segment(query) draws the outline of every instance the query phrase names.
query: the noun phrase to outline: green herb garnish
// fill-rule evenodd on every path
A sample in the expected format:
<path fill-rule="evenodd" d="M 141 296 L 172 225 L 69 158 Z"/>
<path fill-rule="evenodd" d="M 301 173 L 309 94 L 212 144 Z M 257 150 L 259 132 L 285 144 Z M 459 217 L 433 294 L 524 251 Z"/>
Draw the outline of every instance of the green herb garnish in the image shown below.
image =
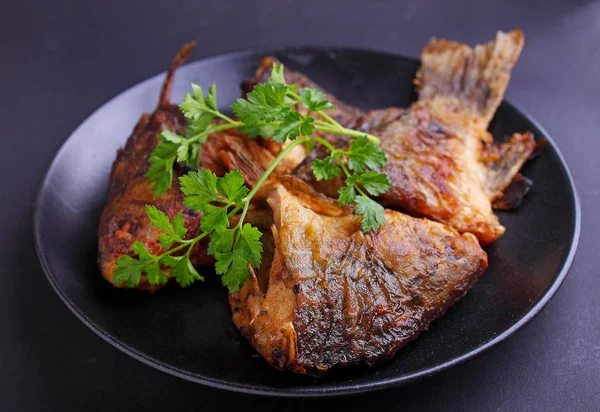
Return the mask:
<path fill-rule="evenodd" d="M 252 137 L 259 136 L 279 142 L 290 141 L 249 191 L 239 170 L 234 170 L 219 178 L 207 169 L 189 173 L 179 178 L 186 206 L 203 214 L 200 225 L 201 234 L 191 239 L 184 239 L 186 231 L 181 212 L 171 220 L 154 206 L 147 206 L 147 213 L 153 226 L 163 231 L 159 241 L 165 252 L 153 256 L 140 241 L 131 246 L 137 257 L 125 256 L 118 259 L 114 277 L 115 283 L 124 283 L 129 287 L 136 287 L 143 272 L 151 285 L 165 284 L 169 279 L 164 270 L 169 268 L 177 283 L 184 287 L 202 278 L 190 263 L 190 254 L 194 245 L 206 236 L 210 236 L 208 252 L 216 258 L 215 268 L 230 293 L 236 292 L 250 276 L 250 268 L 260 266 L 262 249 L 261 232 L 244 220 L 252 199 L 279 163 L 295 146 L 320 144 L 329 150 L 329 156 L 314 161 L 311 167 L 317 180 L 329 180 L 342 174 L 346 176 L 346 185 L 339 189 L 339 202 L 341 206 L 355 204 L 355 212 L 361 216 L 361 227 L 364 232 L 374 231 L 385 224 L 384 208 L 368 196 L 378 196 L 390 188 L 388 176 L 374 170 L 384 167 L 387 161 L 377 137 L 343 127 L 324 112 L 336 108 L 319 90 L 286 84 L 282 65 L 274 65 L 269 81 L 258 85 L 244 98 L 238 99 L 231 107 L 239 120 L 235 120 L 220 112 L 217 105 L 216 90 L 214 84 L 205 96 L 201 87 L 192 84 L 192 94 L 187 94 L 179 106 L 189 122 L 185 137 L 165 130 L 161 133 L 159 142 L 151 156 L 151 165 L 147 173 L 156 198 L 161 196 L 171 188 L 174 161 L 181 162 L 197 169 L 200 147 L 211 133 L 236 128 Z M 354 138 L 347 149 L 338 149 L 322 138 L 313 134 L 318 131 L 347 136 Z M 241 212 L 238 223 L 230 228 L 230 217 Z M 298 103 L 304 107 L 306 115 L 295 109 Z M 215 118 L 221 119 L 222 123 L 212 123 Z M 174 252 L 185 253 L 174 257 Z"/>

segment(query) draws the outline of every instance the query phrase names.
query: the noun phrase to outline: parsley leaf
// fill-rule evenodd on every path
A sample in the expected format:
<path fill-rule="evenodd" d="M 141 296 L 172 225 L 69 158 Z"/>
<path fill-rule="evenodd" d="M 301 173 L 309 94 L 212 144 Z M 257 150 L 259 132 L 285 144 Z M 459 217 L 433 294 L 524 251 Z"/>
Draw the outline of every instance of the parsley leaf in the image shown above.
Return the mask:
<path fill-rule="evenodd" d="M 284 142 L 287 140 L 293 140 L 300 135 L 309 136 L 314 132 L 314 118 L 301 116 L 297 111 L 290 111 L 285 117 L 279 128 L 276 129 L 271 139 L 276 142 Z"/>
<path fill-rule="evenodd" d="M 146 273 L 147 279 L 150 285 L 154 286 L 167 283 L 169 277 L 163 272 L 158 263 L 153 264 L 145 267 L 144 270 Z"/>
<path fill-rule="evenodd" d="M 356 191 L 353 185 L 349 185 L 351 186 L 344 186 L 338 189 L 339 197 L 339 203 L 342 207 L 343 206 L 353 203 L 356 197 L 357 196 Z"/>
<path fill-rule="evenodd" d="M 222 178 L 218 178 L 216 188 L 217 191 L 228 200 L 230 204 L 239 204 L 248 192 L 248 188 L 244 185 L 245 181 L 240 171 L 236 169 L 225 174 Z"/>
<path fill-rule="evenodd" d="M 367 168 L 373 169 L 377 169 L 385 166 L 387 162 L 386 156 L 379 145 L 372 142 L 365 136 L 361 136 L 354 140 L 350 144 L 350 150 L 348 156 L 348 167 L 358 173 L 364 173 Z"/>
<path fill-rule="evenodd" d="M 227 209 L 226 207 L 214 206 L 210 204 L 206 204 L 204 208 L 204 213 L 201 219 L 200 224 L 200 228 L 205 232 L 210 232 L 219 228 L 227 228 L 229 224 Z"/>
<path fill-rule="evenodd" d="M 383 207 L 378 203 L 366 196 L 360 195 L 355 197 L 356 207 L 356 212 L 361 215 L 361 228 L 363 232 L 367 233 L 372 231 L 376 231 L 379 227 L 384 226 L 386 222 L 385 211 Z"/>
<path fill-rule="evenodd" d="M 161 211 L 156 208 L 155 206 L 151 205 L 146 205 L 146 212 L 151 222 L 152 226 L 170 234 L 174 234 L 174 232 L 168 217 Z"/>
<path fill-rule="evenodd" d="M 186 195 L 183 203 L 190 208 L 198 212 L 203 210 L 206 204 L 217 200 L 216 189 L 217 179 L 216 175 L 207 169 L 203 169 L 197 172 L 191 172 L 179 178 L 182 192 Z"/>
<path fill-rule="evenodd" d="M 229 289 L 230 294 L 237 292 L 244 283 L 250 276 L 248 268 L 248 262 L 235 250 L 226 254 L 220 254 L 216 255 L 217 260 L 215 265 L 215 269 L 218 274 L 222 275 L 222 284 Z"/>
<path fill-rule="evenodd" d="M 335 109 L 337 107 L 330 102 L 323 99 L 327 96 L 319 90 L 312 88 L 302 88 L 299 92 L 300 98 L 303 105 L 306 108 L 310 111 L 329 110 Z"/>
<path fill-rule="evenodd" d="M 167 130 L 163 130 L 161 133 L 160 137 L 165 141 L 173 143 L 179 143 L 183 140 L 182 137 L 171 131 Z"/>
<path fill-rule="evenodd" d="M 334 158 L 330 155 L 323 159 L 315 159 L 312 165 L 312 169 L 316 179 L 319 181 L 324 179 L 325 180 L 330 180 L 337 176 L 341 174 L 341 170 L 334 162 Z"/>
<path fill-rule="evenodd" d="M 284 66 L 282 65 L 273 64 L 273 67 L 268 82 L 275 85 L 287 85 L 287 84 L 284 77 Z"/>
<path fill-rule="evenodd" d="M 262 234 L 259 230 L 248 223 L 246 223 L 239 232 L 234 249 L 239 251 L 245 258 L 249 262 L 254 266 L 260 265 L 261 261 L 261 254 L 263 250 L 260 240 Z"/>
<path fill-rule="evenodd" d="M 212 123 L 213 115 L 208 113 L 200 115 L 198 119 L 190 119 L 186 132 L 185 138 L 181 139 L 180 145 L 177 150 L 177 161 L 185 163 L 197 169 L 199 162 L 198 156 L 199 154 L 201 145 L 208 139 L 208 134 L 198 138 L 197 137 L 208 130 Z"/>
<path fill-rule="evenodd" d="M 388 178 L 386 174 L 379 173 L 375 171 L 370 171 L 366 173 L 359 175 L 354 175 L 350 176 L 347 180 L 348 187 L 357 183 L 361 184 L 368 193 L 374 196 L 376 196 L 387 191 L 390 187 L 390 183 Z"/>
<path fill-rule="evenodd" d="M 222 283 L 229 288 L 230 293 L 235 293 L 250 276 L 248 269 L 249 262 L 253 266 L 260 265 L 263 248 L 260 239 L 262 233 L 256 228 L 246 222 L 238 232 L 238 234 L 235 244 L 230 252 L 215 252 L 216 263 L 215 266 L 216 273 L 222 275 Z M 229 237 L 223 240 L 228 241 Z M 212 250 L 215 251 L 215 245 Z"/>
<path fill-rule="evenodd" d="M 168 191 L 172 184 L 173 166 L 175 161 L 182 162 L 194 167 L 198 167 L 198 158 L 200 147 L 207 139 L 208 135 L 197 137 L 209 129 L 214 117 L 214 112 L 218 110 L 216 100 L 216 90 L 214 85 L 209 89 L 209 93 L 205 98 L 201 87 L 192 83 L 193 95 L 187 93 L 183 101 L 179 106 L 185 117 L 189 119 L 189 123 L 185 136 L 180 136 L 172 131 L 164 130 L 159 137 L 159 143 L 151 154 L 150 165 L 147 174 L 150 183 L 154 183 L 153 190 L 155 198 L 162 196 Z"/>
<path fill-rule="evenodd" d="M 185 228 L 185 222 L 184 220 L 182 211 L 181 211 L 176 214 L 176 215 L 172 220 L 172 224 L 173 230 L 176 236 L 181 240 L 183 239 L 187 232 L 187 228 Z"/>
<path fill-rule="evenodd" d="M 144 265 L 138 260 L 128 255 L 122 255 L 116 262 L 117 268 L 113 272 L 113 282 L 116 284 L 121 284 L 125 283 L 127 287 L 132 288 L 139 284 Z"/>
<path fill-rule="evenodd" d="M 181 211 L 174 217 L 172 223 L 170 222 L 168 217 L 154 206 L 150 205 L 146 205 L 146 212 L 151 222 L 152 226 L 166 233 L 159 235 L 159 242 L 164 249 L 167 250 L 175 243 L 181 242 L 187 231 L 184 225 L 184 219 Z"/>
<path fill-rule="evenodd" d="M 202 87 L 192 83 L 192 88 L 193 94 L 186 93 L 183 102 L 178 105 L 185 117 L 189 119 L 198 120 L 202 116 L 213 111 L 218 111 L 216 97 L 216 87 L 214 84 L 210 87 L 208 95 L 204 97 L 203 91 Z"/>
<path fill-rule="evenodd" d="M 234 229 L 225 229 L 221 227 L 217 227 L 213 233 L 211 233 L 210 240 L 208 248 L 208 255 L 214 255 L 217 253 L 226 253 L 232 250 L 233 241 L 236 230 Z"/>
<path fill-rule="evenodd" d="M 133 252 L 137 254 L 140 262 L 145 265 L 154 261 L 154 256 L 148 251 L 143 243 L 139 241 L 133 243 L 132 248 Z"/>
<path fill-rule="evenodd" d="M 216 91 L 216 84 L 214 83 L 209 87 L 209 92 L 205 99 L 205 102 L 207 106 L 211 109 L 215 111 L 218 111 L 218 109 Z"/>
<path fill-rule="evenodd" d="M 132 245 L 132 251 L 138 255 L 137 259 L 127 255 L 121 256 L 116 262 L 117 267 L 113 273 L 113 281 L 118 284 L 125 283 L 127 287 L 132 288 L 138 285 L 141 279 L 141 275 L 145 272 L 150 285 L 155 286 L 159 284 L 163 284 L 168 281 L 168 277 L 161 269 L 156 258 L 148 251 L 143 243 L 138 241 Z"/>
<path fill-rule="evenodd" d="M 282 84 L 273 84 L 267 83 L 265 84 L 257 84 L 252 92 L 248 93 L 246 99 L 239 98 L 231 107 L 237 117 L 247 126 L 260 126 L 259 123 L 264 122 L 268 123 L 281 120 L 291 111 L 285 104 L 285 97 L 289 88 Z"/>
<path fill-rule="evenodd" d="M 192 284 L 196 280 L 205 280 L 196 270 L 193 266 L 188 256 L 185 255 L 180 257 L 175 265 L 171 268 L 171 275 L 175 278 L 177 283 L 182 287 L 186 287 Z"/>
<path fill-rule="evenodd" d="M 153 184 L 152 189 L 155 199 L 165 194 L 171 188 L 173 173 L 173 165 L 177 156 L 178 144 L 174 141 L 181 138 L 181 137 L 169 131 L 164 130 L 159 137 L 159 142 L 152 153 L 150 159 L 150 166 L 146 174 L 149 179 L 149 183 Z"/>

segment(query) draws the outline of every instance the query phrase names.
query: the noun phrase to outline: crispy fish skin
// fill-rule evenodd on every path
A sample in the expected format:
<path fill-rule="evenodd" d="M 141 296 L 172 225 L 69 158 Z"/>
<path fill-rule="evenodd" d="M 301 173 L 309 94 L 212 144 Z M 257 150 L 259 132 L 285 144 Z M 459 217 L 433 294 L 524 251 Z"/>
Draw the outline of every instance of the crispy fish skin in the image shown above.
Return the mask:
<path fill-rule="evenodd" d="M 532 133 L 517 133 L 502 143 L 495 143 L 486 129 L 502 99 L 510 78 L 510 73 L 523 47 L 524 39 L 519 29 L 508 33 L 499 32 L 493 42 L 472 48 L 464 44 L 441 39 L 433 39 L 425 46 L 421 55 L 421 65 L 415 81 L 419 92 L 419 100 L 406 109 L 390 108 L 371 111 L 364 113 L 328 95 L 337 105 L 335 116 L 347 127 L 366 131 L 379 137 L 389 162 L 383 170 L 391 180 L 392 188 L 380 198 L 386 206 L 401 210 L 415 216 L 425 217 L 450 225 L 462 233 L 473 233 L 483 245 L 493 242 L 506 231 L 492 210 L 492 203 L 501 198 L 525 162 L 536 148 L 536 141 Z M 315 158 L 326 156 L 326 151 L 318 148 L 296 168 L 295 175 L 310 183 L 318 190 L 330 196 L 337 196 L 337 190 L 344 182 L 341 178 L 325 183 L 316 181 L 310 167 Z M 298 82 L 301 86 L 316 87 L 302 75 L 286 69 L 285 76 L 289 83 Z M 497 206 L 517 205 L 527 191 L 524 187 L 520 192 L 512 191 L 511 202 L 496 202 Z M 273 61 L 265 58 L 257 72 L 257 80 L 263 81 L 268 78 L 268 63 Z M 347 147 L 348 139 L 344 137 L 325 135 L 336 147 Z"/>
<path fill-rule="evenodd" d="M 155 255 L 164 251 L 157 240 L 161 232 L 152 226 L 146 214 L 146 205 L 154 205 L 171 219 L 181 210 L 188 230 L 187 238 L 198 235 L 200 215 L 183 205 L 184 196 L 179 187 L 178 177 L 182 171 L 176 165 L 172 188 L 162 197 L 155 199 L 152 190 L 152 186 L 145 175 L 150 164 L 150 156 L 158 141 L 158 137 L 163 130 L 169 130 L 184 135 L 188 122 L 177 106 L 169 102 L 172 84 L 175 72 L 184 62 L 192 51 L 194 44 L 190 43 L 184 46 L 173 61 L 162 88 L 157 109 L 151 114 L 144 114 L 139 121 L 124 147 L 118 151 L 109 179 L 108 202 L 101 215 L 98 234 L 99 256 L 99 264 L 103 277 L 117 288 L 126 287 L 113 281 L 113 273 L 116 268 L 116 260 L 124 255 L 132 255 L 131 246 L 135 241 L 141 241 Z M 221 149 L 221 135 L 211 135 L 203 147 L 200 157 L 200 167 L 206 167 L 219 174 L 225 173 L 226 169 L 219 160 L 218 153 Z M 198 242 L 191 254 L 191 259 L 194 265 L 211 265 L 214 259 L 206 254 L 207 242 Z M 165 285 L 152 286 L 148 282 L 143 274 L 137 289 L 153 291 L 159 289 Z"/>
<path fill-rule="evenodd" d="M 496 144 L 486 129 L 502 99 L 510 78 L 510 72 L 522 49 L 524 40 L 521 32 L 517 30 L 508 33 L 499 32 L 493 42 L 471 48 L 463 44 L 434 38 L 425 47 L 421 55 L 421 64 L 416 81 L 419 91 L 419 100 L 399 119 L 381 126 L 374 132 L 382 139 L 382 147 L 388 156 L 388 164 L 383 170 L 390 178 L 393 188 L 382 196 L 386 204 L 398 207 L 416 216 L 423 216 L 448 224 L 462 233 L 469 232 L 475 234 L 482 245 L 492 242 L 502 235 L 505 230 L 492 210 L 492 202 L 498 199 L 536 147 L 534 136 L 530 133 L 515 134 L 504 143 Z"/>
<path fill-rule="evenodd" d="M 501 102 L 510 79 L 510 74 L 522 50 L 524 43 L 523 33 L 518 29 L 508 33 L 498 32 L 494 41 L 472 48 L 462 43 L 436 38 L 430 40 L 421 52 L 421 66 L 417 74 L 416 83 L 421 101 L 432 101 L 444 108 L 471 119 L 481 128 L 487 128 Z"/>
<path fill-rule="evenodd" d="M 505 230 L 492 210 L 492 201 L 500 197 L 536 146 L 534 136 L 530 133 L 516 134 L 508 141 L 499 145 L 485 142 L 491 138 L 485 130 L 471 127 L 471 123 L 462 116 L 451 113 L 441 113 L 439 108 L 433 110 L 428 102 L 415 103 L 402 119 L 385 125 L 375 133 L 381 138 L 381 145 L 388 158 L 388 164 L 381 170 L 389 176 L 392 187 L 381 197 L 386 205 L 399 208 L 412 215 L 426 217 L 450 225 L 462 233 L 474 233 L 483 245 L 490 243 L 502 235 Z"/>
<path fill-rule="evenodd" d="M 376 232 L 365 234 L 360 230 L 360 219 L 347 208 L 340 208 L 334 200 L 313 192 L 295 178 L 282 178 L 272 186 L 267 198 L 273 212 L 274 257 L 267 272 L 263 270 L 257 279 L 247 281 L 240 291 L 229 298 L 234 324 L 264 358 L 274 366 L 303 374 L 321 374 L 335 367 L 368 364 L 393 356 L 396 351 L 415 338 L 433 321 L 464 295 L 487 267 L 487 256 L 472 234 L 461 234 L 449 227 L 426 219 L 414 218 L 395 211 L 386 210 L 387 224 Z M 268 275 L 268 282 L 260 277 Z"/>

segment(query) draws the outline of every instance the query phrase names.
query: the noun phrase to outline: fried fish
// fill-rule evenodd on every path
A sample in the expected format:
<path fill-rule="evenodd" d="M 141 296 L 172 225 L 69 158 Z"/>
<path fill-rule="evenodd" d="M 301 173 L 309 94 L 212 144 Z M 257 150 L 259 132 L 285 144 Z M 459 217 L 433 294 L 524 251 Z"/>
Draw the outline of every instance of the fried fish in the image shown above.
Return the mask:
<path fill-rule="evenodd" d="M 500 198 L 536 147 L 534 136 L 530 133 L 516 134 L 502 143 L 495 143 L 486 129 L 502 99 L 510 78 L 510 73 L 521 51 L 524 41 L 522 33 L 517 30 L 508 33 L 499 32 L 493 42 L 471 48 L 464 44 L 441 39 L 432 39 L 422 51 L 420 68 L 415 81 L 419 92 L 419 100 L 406 109 L 390 108 L 364 113 L 328 95 L 338 106 L 334 115 L 344 126 L 366 131 L 379 137 L 389 163 L 382 171 L 388 175 L 393 187 L 381 199 L 387 206 L 399 209 L 415 216 L 425 217 L 450 225 L 462 233 L 473 233 L 483 246 L 495 240 L 506 231 L 492 210 L 492 203 Z M 309 165 L 324 152 L 317 149 L 297 168 L 295 175 L 311 183 L 320 192 L 333 196 L 343 181 L 316 182 Z M 299 82 L 301 86 L 315 87 L 314 83 L 297 73 L 287 70 L 285 75 L 289 82 Z M 272 64 L 273 58 L 262 60 L 255 79 L 264 80 L 268 74 L 267 64 Z M 348 138 L 327 136 L 338 147 L 347 144 Z"/>
<path fill-rule="evenodd" d="M 342 208 L 334 200 L 316 192 L 298 178 L 281 176 L 263 191 L 273 212 L 272 239 L 272 260 L 267 260 L 257 275 L 247 281 L 239 292 L 229 297 L 234 324 L 264 358 L 274 366 L 303 374 L 320 374 L 334 367 L 373 363 L 392 356 L 395 352 L 417 336 L 464 295 L 487 267 L 487 256 L 471 233 L 461 234 L 446 225 L 421 218 L 414 218 L 396 211 L 386 210 L 387 225 L 368 235 L 361 231 L 359 218 L 348 208 Z"/>
<path fill-rule="evenodd" d="M 188 237 L 195 237 L 199 232 L 200 215 L 183 205 L 184 196 L 179 187 L 178 177 L 183 171 L 176 165 L 171 189 L 162 197 L 155 199 L 146 174 L 150 163 L 150 156 L 158 142 L 158 137 L 163 130 L 169 130 L 184 135 L 187 125 L 187 120 L 176 105 L 169 102 L 174 75 L 176 71 L 185 61 L 194 47 L 193 42 L 185 45 L 177 55 L 171 65 L 163 85 L 156 110 L 151 114 L 144 114 L 139 121 L 124 147 L 118 151 L 109 179 L 108 201 L 101 215 L 98 233 L 99 263 L 103 277 L 117 287 L 126 287 L 113 281 L 113 273 L 116 268 L 116 261 L 120 256 L 133 254 L 131 247 L 135 241 L 143 242 L 151 253 L 160 253 L 164 251 L 157 240 L 161 232 L 152 226 L 146 212 L 146 205 L 154 205 L 172 219 L 181 210 L 184 218 Z M 200 167 L 208 168 L 219 175 L 226 170 L 220 162 L 218 154 L 222 140 L 218 135 L 211 135 L 203 148 L 203 154 L 200 158 Z M 194 265 L 209 265 L 214 261 L 206 252 L 206 243 L 199 242 L 192 251 L 191 258 Z M 137 289 L 155 290 L 165 285 L 151 286 L 143 274 Z"/>

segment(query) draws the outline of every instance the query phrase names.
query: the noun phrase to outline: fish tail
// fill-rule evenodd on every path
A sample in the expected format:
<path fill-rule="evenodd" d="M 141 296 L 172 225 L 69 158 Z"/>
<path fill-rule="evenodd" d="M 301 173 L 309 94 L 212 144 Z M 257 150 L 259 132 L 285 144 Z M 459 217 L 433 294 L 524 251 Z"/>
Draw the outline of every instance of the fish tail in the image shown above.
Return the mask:
<path fill-rule="evenodd" d="M 521 31 L 517 29 L 508 33 L 498 32 L 495 39 L 489 43 L 472 48 L 462 43 L 434 38 L 428 42 L 421 54 L 421 65 L 415 81 L 421 101 L 433 101 L 438 105 L 472 119 L 483 128 L 487 128 L 497 108 L 501 102 L 510 78 L 510 74 L 521 52 L 524 42 L 524 37 Z"/>
<path fill-rule="evenodd" d="M 161 90 L 159 101 L 158 106 L 169 104 L 174 76 L 177 69 L 183 65 L 191 53 L 197 42 L 189 42 L 184 45 L 177 54 L 173 60 L 169 69 Z"/>

